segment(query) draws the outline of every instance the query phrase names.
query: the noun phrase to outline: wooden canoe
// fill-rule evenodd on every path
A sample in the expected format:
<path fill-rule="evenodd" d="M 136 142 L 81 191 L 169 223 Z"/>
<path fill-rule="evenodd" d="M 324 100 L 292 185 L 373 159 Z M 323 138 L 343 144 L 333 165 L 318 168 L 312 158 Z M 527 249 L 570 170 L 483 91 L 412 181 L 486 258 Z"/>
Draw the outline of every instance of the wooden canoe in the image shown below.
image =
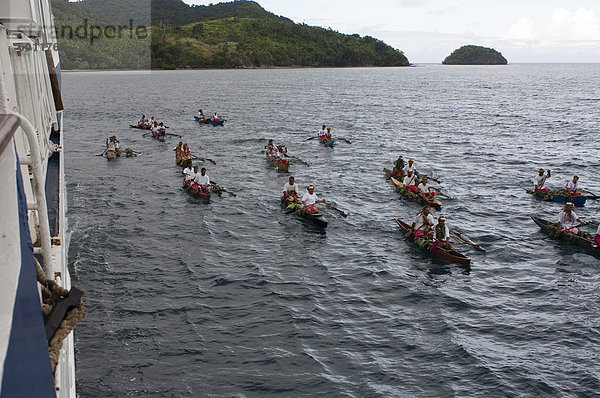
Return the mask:
<path fill-rule="evenodd" d="M 188 182 L 184 182 L 183 188 L 192 196 L 196 198 L 205 200 L 209 200 L 211 196 L 210 192 L 206 193 L 201 191 Z"/>
<path fill-rule="evenodd" d="M 398 192 L 404 196 L 409 199 L 417 202 L 423 205 L 427 205 L 439 211 L 442 206 L 442 202 L 436 199 L 428 199 L 423 196 L 419 195 L 418 196 L 412 195 L 407 194 L 405 186 L 399 181 L 395 177 L 390 177 L 391 181 L 393 182 L 396 187 L 397 192 Z"/>
<path fill-rule="evenodd" d="M 453 249 L 445 249 L 440 247 L 436 247 L 438 248 L 428 250 L 426 251 L 436 257 L 450 262 L 468 266 L 470 265 L 471 259 L 468 257 Z M 404 234 L 407 234 L 411 229 L 410 225 L 407 224 L 400 220 L 401 219 L 396 218 L 395 220 L 400 228 Z M 410 239 L 414 241 L 414 238 Z"/>
<path fill-rule="evenodd" d="M 146 130 L 150 130 L 150 126 L 133 125 L 129 124 L 130 128 L 142 129 Z"/>
<path fill-rule="evenodd" d="M 572 202 L 575 206 L 580 207 L 584 206 L 586 202 L 587 198 L 585 195 L 571 196 L 567 196 L 560 194 L 553 194 L 553 192 L 544 193 L 542 192 L 535 192 L 532 190 L 526 190 L 527 193 L 532 194 L 535 198 L 546 201 L 552 201 L 560 203 Z"/>
<path fill-rule="evenodd" d="M 538 217 L 532 216 L 532 220 L 540 227 L 543 232 L 553 237 L 576 245 L 584 249 L 595 256 L 600 257 L 600 248 L 596 245 L 592 239 L 588 239 L 582 236 L 574 235 L 567 233 L 563 232 L 556 236 L 557 223 L 551 222 Z"/>
<path fill-rule="evenodd" d="M 280 160 L 276 157 L 272 157 L 268 155 L 268 153 L 267 152 L 266 157 L 267 162 L 271 164 L 275 167 L 282 171 L 287 172 L 289 171 L 290 163 L 287 159 L 285 162 L 278 161 Z"/>
<path fill-rule="evenodd" d="M 200 123 L 203 124 L 210 124 L 214 126 L 224 125 L 224 120 L 218 120 L 216 121 L 211 119 L 205 118 L 201 118 L 198 116 L 194 116 L 195 120 Z"/>
<path fill-rule="evenodd" d="M 298 216 L 303 218 L 315 225 L 322 228 L 327 228 L 328 222 L 324 217 L 322 213 L 310 213 L 302 211 L 298 214 L 296 211 L 292 211 Z M 288 202 L 281 202 L 281 206 L 287 210 Z"/>

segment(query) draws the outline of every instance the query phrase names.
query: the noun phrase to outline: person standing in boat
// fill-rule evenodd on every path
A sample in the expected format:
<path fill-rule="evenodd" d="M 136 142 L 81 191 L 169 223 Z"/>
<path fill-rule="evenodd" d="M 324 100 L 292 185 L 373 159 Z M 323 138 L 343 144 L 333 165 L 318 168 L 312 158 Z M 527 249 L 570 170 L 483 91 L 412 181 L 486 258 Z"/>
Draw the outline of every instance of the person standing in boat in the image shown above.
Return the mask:
<path fill-rule="evenodd" d="M 548 193 L 549 191 L 544 186 L 546 179 L 550 177 L 551 175 L 550 170 L 547 170 L 546 174 L 544 174 L 545 170 L 543 169 L 539 169 L 538 172 L 538 176 L 535 177 L 533 181 L 534 185 L 534 193 L 541 192 Z"/>
<path fill-rule="evenodd" d="M 414 161 L 413 159 L 409 159 L 407 164 L 404 168 L 404 173 L 407 174 L 408 174 L 409 171 L 411 171 L 416 175 L 417 173 L 416 168 L 414 165 Z"/>
<path fill-rule="evenodd" d="M 314 185 L 308 185 L 307 188 L 307 192 L 303 194 L 301 201 L 303 206 L 302 210 L 313 214 L 319 212 L 315 205 L 318 203 L 323 203 L 326 201 L 323 199 L 318 199 L 317 195 L 314 192 L 315 188 Z"/>
<path fill-rule="evenodd" d="M 198 186 L 203 193 L 209 193 L 209 190 L 210 180 L 207 174 L 206 173 L 206 169 L 202 167 L 200 174 L 196 175 L 194 181 Z"/>
<path fill-rule="evenodd" d="M 322 127 L 319 133 L 319 138 L 321 139 L 325 139 L 326 131 L 327 133 L 326 126 L 327 125 L 322 125 Z"/>
<path fill-rule="evenodd" d="M 283 190 L 282 203 L 283 203 L 287 200 L 292 201 L 297 199 L 299 194 L 298 191 L 298 186 L 295 182 L 295 178 L 292 176 L 290 176 L 288 182 L 284 184 Z"/>
<path fill-rule="evenodd" d="M 570 202 L 567 202 L 559 214 L 558 219 L 558 223 L 559 231 L 564 231 L 570 234 L 574 235 L 578 235 L 579 231 L 575 226 L 577 221 L 580 225 L 582 222 L 573 210 L 574 204 Z"/>
<path fill-rule="evenodd" d="M 578 189 L 578 184 L 579 176 L 575 175 L 572 180 L 568 181 L 565 186 L 565 195 L 570 196 L 577 196 L 581 195 L 581 193 Z"/>
<path fill-rule="evenodd" d="M 427 199 L 433 199 L 435 192 L 431 187 L 427 185 L 428 181 L 428 177 L 423 177 L 420 184 L 418 186 L 418 193 L 423 196 Z"/>
<path fill-rule="evenodd" d="M 433 233 L 432 228 L 434 224 L 434 220 L 433 216 L 430 212 L 430 206 L 424 206 L 422 210 L 415 217 L 411 226 L 410 236 L 418 237 L 424 235 L 432 235 Z"/>
<path fill-rule="evenodd" d="M 403 180 L 403 182 L 404 188 L 412 191 L 416 193 L 418 192 L 417 183 L 418 183 L 418 179 L 415 173 L 411 170 L 409 170 Z"/>
<path fill-rule="evenodd" d="M 446 249 L 451 249 L 451 245 L 449 241 L 450 237 L 449 229 L 445 222 L 447 220 L 445 217 L 439 216 L 437 222 L 434 227 L 434 231 L 433 238 L 434 242 L 432 248 L 439 247 Z"/>

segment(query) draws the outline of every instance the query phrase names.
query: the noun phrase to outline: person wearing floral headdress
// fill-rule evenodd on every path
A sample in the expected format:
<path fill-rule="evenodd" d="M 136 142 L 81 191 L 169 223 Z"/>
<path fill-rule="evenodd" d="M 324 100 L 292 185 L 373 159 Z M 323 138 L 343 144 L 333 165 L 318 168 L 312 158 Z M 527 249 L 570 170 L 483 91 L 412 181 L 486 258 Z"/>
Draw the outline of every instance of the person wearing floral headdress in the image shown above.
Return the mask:
<path fill-rule="evenodd" d="M 579 219 L 575 212 L 573 211 L 574 205 L 572 202 L 567 202 L 559 214 L 558 219 L 558 226 L 560 231 L 564 231 L 570 234 L 574 235 L 578 235 L 579 231 L 576 227 L 576 222 L 580 224 L 583 222 Z"/>
<path fill-rule="evenodd" d="M 446 249 L 450 249 L 451 245 L 449 241 L 450 238 L 449 229 L 445 222 L 447 219 L 441 216 L 437 218 L 437 222 L 434 227 L 434 231 L 433 238 L 434 242 L 432 248 L 440 246 Z"/>
<path fill-rule="evenodd" d="M 544 186 L 545 180 L 551 176 L 550 171 L 551 170 L 547 170 L 546 174 L 544 175 L 545 170 L 543 169 L 539 169 L 538 172 L 538 176 L 535 177 L 533 181 L 534 185 L 534 193 L 540 192 L 548 193 L 549 191 Z"/>
<path fill-rule="evenodd" d="M 308 185 L 307 188 L 307 192 L 303 194 L 301 201 L 303 206 L 301 210 L 311 213 L 317 213 L 318 211 L 315 205 L 317 203 L 323 203 L 326 201 L 323 199 L 318 199 L 317 195 L 314 192 L 315 188 L 314 185 Z"/>

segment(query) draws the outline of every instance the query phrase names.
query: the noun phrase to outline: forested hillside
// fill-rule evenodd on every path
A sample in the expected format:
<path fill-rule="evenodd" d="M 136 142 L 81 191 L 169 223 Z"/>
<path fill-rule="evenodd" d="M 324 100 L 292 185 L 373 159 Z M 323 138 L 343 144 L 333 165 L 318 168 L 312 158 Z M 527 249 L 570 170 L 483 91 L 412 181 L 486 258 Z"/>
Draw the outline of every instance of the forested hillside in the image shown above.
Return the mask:
<path fill-rule="evenodd" d="M 114 0 L 83 0 L 75 3 L 64 0 L 52 0 L 63 68 L 67 69 L 84 68 L 238 68 L 304 66 L 405 66 L 409 64 L 403 53 L 372 37 L 341 34 L 332 30 L 295 23 L 287 18 L 275 15 L 265 10 L 257 2 L 241 0 L 206 6 L 188 6 L 180 0 Z M 152 24 L 150 28 L 150 10 Z"/>

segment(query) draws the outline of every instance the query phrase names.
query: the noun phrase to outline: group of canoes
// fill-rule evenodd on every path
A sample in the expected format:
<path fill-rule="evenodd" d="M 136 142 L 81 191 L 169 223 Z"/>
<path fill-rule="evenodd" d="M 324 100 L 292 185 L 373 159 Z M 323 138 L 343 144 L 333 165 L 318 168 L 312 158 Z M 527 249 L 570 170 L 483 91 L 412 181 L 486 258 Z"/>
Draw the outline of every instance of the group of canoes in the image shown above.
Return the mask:
<path fill-rule="evenodd" d="M 545 182 L 551 175 L 550 170 L 539 169 L 538 174 L 533 180 L 533 191 L 527 191 L 535 196 L 544 200 L 565 203 L 558 216 L 555 222 L 548 221 L 538 217 L 532 217 L 533 221 L 546 233 L 552 237 L 564 240 L 578 245 L 597 255 L 600 255 L 600 224 L 594 235 L 580 228 L 585 225 L 592 225 L 596 223 L 592 222 L 584 222 L 574 211 L 574 206 L 583 206 L 587 198 L 582 192 L 578 185 L 580 179 L 576 174 L 572 179 L 567 181 L 563 189 L 548 190 L 545 186 Z M 588 196 L 593 199 L 599 198 L 594 195 Z"/>
<path fill-rule="evenodd" d="M 417 247 L 430 252 L 434 255 L 445 260 L 469 266 L 470 262 L 469 258 L 455 250 L 450 242 L 450 231 L 446 223 L 447 218 L 441 215 L 436 218 L 431 214 L 431 207 L 441 211 L 442 203 L 436 197 L 436 189 L 429 185 L 430 178 L 418 172 L 414 160 L 410 158 L 406 163 L 401 155 L 397 157 L 392 170 L 384 169 L 387 175 L 392 181 L 396 187 L 397 192 L 411 200 L 424 205 L 422 209 L 417 213 L 410 224 L 404 222 L 397 218 L 396 222 L 407 238 L 411 239 Z"/>
<path fill-rule="evenodd" d="M 150 119 L 147 119 L 145 115 L 142 116 L 136 125 L 130 125 L 130 127 L 135 128 L 150 130 L 151 136 L 154 138 L 164 142 L 167 134 L 166 132 L 167 126 L 165 126 L 163 122 L 158 122 L 153 115 Z"/>
<path fill-rule="evenodd" d="M 212 117 L 208 118 L 205 116 L 202 109 L 198 109 L 198 114 L 199 115 L 195 116 L 195 120 L 202 124 L 210 124 L 214 126 L 216 126 L 223 125 L 224 121 L 220 115 L 216 112 L 213 113 Z"/>

